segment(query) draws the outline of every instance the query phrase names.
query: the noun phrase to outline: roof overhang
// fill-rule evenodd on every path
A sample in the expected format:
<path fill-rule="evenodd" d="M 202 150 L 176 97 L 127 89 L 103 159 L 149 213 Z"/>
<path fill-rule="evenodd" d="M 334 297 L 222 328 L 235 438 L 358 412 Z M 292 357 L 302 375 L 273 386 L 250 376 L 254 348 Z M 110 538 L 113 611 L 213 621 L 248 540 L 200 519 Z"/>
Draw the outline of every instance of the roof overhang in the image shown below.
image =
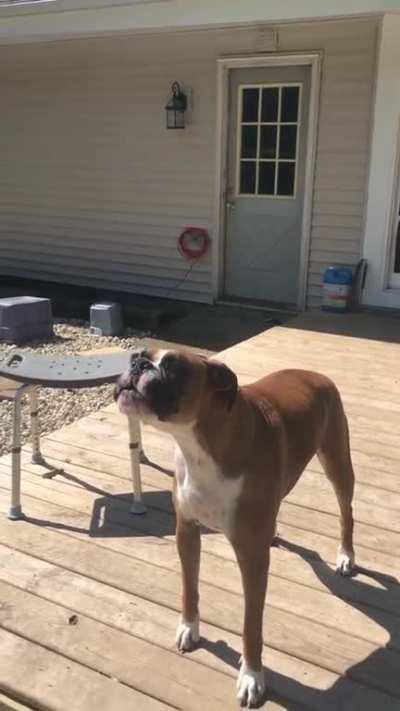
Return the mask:
<path fill-rule="evenodd" d="M 0 43 L 6 44 L 112 34 L 123 32 L 158 32 L 170 30 L 222 27 L 251 24 L 274 24 L 298 21 L 310 21 L 350 17 L 391 12 L 400 12 L 400 0 L 302 0 L 247 0 L 243 2 L 228 0 L 135 0 L 128 2 L 121 0 L 46 0 L 31 3 L 27 0 L 7 6 L 0 1 Z"/>

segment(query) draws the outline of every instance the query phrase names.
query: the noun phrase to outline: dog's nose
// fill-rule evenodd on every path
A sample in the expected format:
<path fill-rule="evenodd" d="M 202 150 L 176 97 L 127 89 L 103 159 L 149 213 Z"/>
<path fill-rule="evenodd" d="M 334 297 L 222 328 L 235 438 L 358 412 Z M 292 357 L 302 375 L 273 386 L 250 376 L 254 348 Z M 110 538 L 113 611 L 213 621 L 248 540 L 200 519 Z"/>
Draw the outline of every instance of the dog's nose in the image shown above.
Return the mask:
<path fill-rule="evenodd" d="M 118 379 L 114 387 L 114 400 L 116 401 L 123 390 L 129 390 L 133 389 L 131 374 L 129 371 L 125 371 Z"/>
<path fill-rule="evenodd" d="M 152 369 L 154 367 L 152 363 L 147 359 L 143 357 L 139 356 L 139 357 L 132 361 L 131 368 L 131 372 L 133 376 L 137 376 L 148 370 Z"/>

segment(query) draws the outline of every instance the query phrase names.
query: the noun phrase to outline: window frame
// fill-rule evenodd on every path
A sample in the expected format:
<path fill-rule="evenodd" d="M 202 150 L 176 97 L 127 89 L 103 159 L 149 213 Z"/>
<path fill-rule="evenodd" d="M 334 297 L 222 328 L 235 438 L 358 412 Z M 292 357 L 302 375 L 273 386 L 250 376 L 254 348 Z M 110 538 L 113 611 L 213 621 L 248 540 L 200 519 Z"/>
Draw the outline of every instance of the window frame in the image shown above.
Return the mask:
<path fill-rule="evenodd" d="M 239 85 L 238 90 L 236 134 L 236 159 L 235 182 L 235 198 L 280 200 L 296 200 L 298 189 L 298 172 L 300 140 L 302 125 L 303 95 L 303 84 L 299 82 L 268 82 L 264 83 L 244 83 Z M 298 120 L 292 122 L 278 121 L 270 122 L 261 122 L 261 115 L 262 102 L 260 97 L 263 89 L 274 88 L 279 88 L 278 111 L 278 119 L 281 119 L 282 88 L 295 87 L 299 88 Z M 246 193 L 240 192 L 240 178 L 241 162 L 254 162 L 256 166 L 255 187 L 258 192 L 259 163 L 271 163 L 275 164 L 275 175 L 274 194 Z M 297 126 L 296 154 L 294 159 L 279 159 L 280 126 Z M 277 151 L 274 159 L 259 158 L 261 126 L 277 126 Z M 257 122 L 242 122 L 243 93 L 244 89 L 255 89 L 259 89 L 259 101 Z M 285 163 L 291 163 L 295 165 L 294 188 L 292 195 L 277 194 L 278 182 L 278 170 L 276 169 L 280 162 Z M 257 145 L 255 158 L 241 159 L 242 135 L 242 126 L 257 126 Z"/>

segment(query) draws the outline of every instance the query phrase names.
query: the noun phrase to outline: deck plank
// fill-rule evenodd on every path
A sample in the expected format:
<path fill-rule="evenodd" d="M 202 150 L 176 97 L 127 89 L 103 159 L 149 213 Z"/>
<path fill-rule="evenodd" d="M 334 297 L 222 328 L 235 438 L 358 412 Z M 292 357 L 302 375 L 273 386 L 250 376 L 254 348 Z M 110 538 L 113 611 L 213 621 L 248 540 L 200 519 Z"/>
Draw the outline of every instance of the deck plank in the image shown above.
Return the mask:
<path fill-rule="evenodd" d="M 313 533 L 312 548 L 307 548 L 308 541 L 304 541 L 305 532 L 280 526 L 280 532 L 282 539 L 286 535 L 287 541 L 282 541 L 278 554 L 274 548 L 270 574 L 322 590 L 326 590 L 323 580 L 323 571 L 326 564 L 334 565 L 336 554 L 336 542 Z M 24 477 L 31 478 L 41 486 L 53 490 L 57 487 L 68 492 L 70 488 L 91 487 L 93 491 L 110 497 L 113 504 L 124 514 L 128 525 L 137 531 L 135 548 L 131 551 L 133 555 L 142 557 L 152 563 L 153 558 L 153 548 L 159 556 L 159 539 L 149 535 L 144 538 L 138 534 L 145 531 L 154 532 L 152 523 L 146 523 L 147 519 L 126 516 L 126 507 L 129 500 L 128 495 L 120 492 L 125 492 L 125 482 L 111 477 L 95 475 L 88 470 L 69 464 L 64 476 L 60 475 L 57 479 L 45 479 L 41 477 L 42 468 L 35 465 L 29 465 L 24 471 Z M 345 599 L 349 598 L 368 604 L 370 586 L 380 588 L 381 584 L 371 576 L 364 576 L 361 572 L 356 581 L 336 579 L 336 584 L 340 590 L 340 596 Z M 221 535 L 209 532 L 203 539 L 203 552 L 218 556 L 218 560 L 214 564 L 225 565 L 225 559 L 233 563 L 237 572 L 233 550 L 229 543 Z M 380 596 L 379 605 L 376 600 L 374 604 L 389 612 L 397 612 L 400 608 L 400 591 L 399 586 L 390 582 L 389 576 L 382 576 L 387 588 L 385 596 Z M 162 498 L 159 504 L 160 508 L 171 512 L 171 502 Z M 171 536 L 165 536 L 163 540 L 172 543 L 172 557 L 176 564 L 175 547 Z M 365 590 L 359 582 L 367 583 Z M 299 546 L 299 534 L 303 545 Z M 218 575 L 218 568 L 212 574 Z M 123 519 L 118 517 L 120 524 Z"/>
<path fill-rule="evenodd" d="M 277 606 L 273 608 L 268 600 L 265 624 L 265 633 L 271 646 L 339 674 L 346 673 L 352 677 L 354 668 L 355 680 L 389 691 L 400 698 L 399 680 L 394 672 L 398 665 L 398 653 L 385 648 L 390 638 L 397 640 L 398 620 L 386 622 L 385 613 L 372 611 L 379 621 L 375 630 L 383 635 L 380 644 L 378 640 L 372 641 L 341 631 L 340 625 L 335 629 L 328 622 L 328 614 L 325 625 Z M 218 588 L 204 582 L 201 587 L 203 619 L 235 633 L 240 633 L 242 613 L 242 596 L 223 587 L 218 594 Z M 143 560 L 131 557 L 129 565 L 131 570 L 136 572 L 135 579 L 140 578 L 141 595 L 177 609 L 179 598 L 179 577 L 175 570 L 169 570 L 165 565 L 169 562 L 163 558 L 162 575 L 162 588 L 157 581 L 157 567 Z M 32 512 L 42 524 L 60 526 L 65 535 L 84 538 L 90 528 L 90 517 L 54 504 L 27 497 Z M 93 549 L 126 550 L 127 538 L 113 538 L 110 531 L 110 537 L 101 538 L 101 545 L 96 544 L 97 538 L 87 539 Z M 374 657 L 379 648 L 383 650 L 384 664 L 369 666 L 366 660 L 359 668 L 356 660 Z M 322 614 L 329 602 L 324 599 Z M 279 596 L 281 607 L 285 600 L 283 596 Z M 304 588 L 303 594 L 308 600 L 308 591 Z M 105 529 L 101 535 L 108 536 Z M 154 520 L 152 528 L 157 528 Z M 329 645 L 325 644 L 329 637 Z M 161 552 L 165 546 L 160 546 Z M 65 530 L 69 526 L 72 530 Z"/>
<path fill-rule="evenodd" d="M 70 660 L 7 630 L 0 629 L 0 644 L 2 655 L 0 670 L 0 687 L 7 693 L 37 708 L 59 711 L 71 710 L 78 711 L 92 711 L 97 708 L 103 711 L 118 711 L 131 708 L 137 711 L 169 711 L 171 707 L 123 685 L 97 672 Z"/>
<path fill-rule="evenodd" d="M 10 583 L 21 589 L 33 590 L 36 596 L 60 605 L 62 609 L 62 620 L 73 611 L 77 612 L 79 622 L 82 615 L 109 625 L 115 630 L 121 630 L 140 639 L 151 639 L 153 643 L 168 650 L 171 645 L 176 623 L 176 613 L 167 608 L 67 570 L 34 558 L 2 549 L 0 553 Z M 296 691 L 297 700 L 318 711 L 320 702 L 318 697 L 314 698 L 301 686 L 304 678 L 322 691 L 340 684 L 349 701 L 340 708 L 353 708 L 354 698 L 364 708 L 373 708 L 372 704 L 383 704 L 383 708 L 391 708 L 392 700 L 385 695 L 367 688 L 348 679 L 342 681 L 339 676 L 323 669 L 286 655 L 270 647 L 266 659 L 268 666 L 268 677 L 271 690 L 276 694 L 283 697 L 289 692 L 285 677 L 285 673 Z M 202 632 L 208 642 L 188 657 L 210 669 L 215 669 L 233 677 L 237 666 L 240 646 L 240 637 L 211 625 L 202 623 Z M 325 699 L 324 708 L 337 711 L 337 697 L 333 694 Z M 134 669 L 134 658 L 129 657 L 131 667 L 125 672 L 137 682 L 137 675 Z M 36 637 L 40 632 L 37 621 L 38 611 L 35 607 L 35 621 Z M 122 673 L 119 660 L 114 673 Z M 13 627 L 13 622 L 7 619 L 8 628 Z M 79 648 L 79 654 L 87 655 L 85 651 Z M 68 654 L 71 655 L 71 643 L 68 647 Z M 12 588 L 8 600 L 14 595 Z M 72 647 L 76 650 L 76 638 Z M 110 656 L 108 650 L 103 659 Z M 121 668 L 127 663 L 125 657 Z M 84 618 L 84 626 L 89 623 Z"/>
<path fill-rule="evenodd" d="M 43 450 L 51 466 L 65 470 L 52 478 L 43 478 L 44 469 L 29 462 L 29 449 L 23 452 L 23 495 L 27 520 L 16 524 L 0 518 L 0 640 L 8 661 L 0 669 L 0 690 L 24 703 L 65 711 L 132 708 L 146 711 L 170 708 L 234 708 L 234 681 L 239 655 L 243 603 L 240 578 L 231 547 L 221 535 L 207 531 L 203 537 L 201 580 L 203 646 L 183 659 L 174 650 L 173 640 L 180 595 L 179 565 L 174 542 L 174 522 L 170 494 L 172 479 L 162 470 L 171 468 L 173 445 L 169 437 L 146 427 L 145 450 L 155 465 L 141 467 L 149 513 L 144 518 L 129 515 L 130 481 L 126 421 L 112 405 L 44 438 Z M 344 581 L 333 573 L 339 526 L 336 499 L 316 460 L 281 507 L 279 518 L 280 547 L 273 550 L 265 620 L 264 656 L 272 699 L 266 707 L 273 709 L 362 709 L 395 711 L 400 703 L 399 661 L 400 657 L 400 518 L 400 402 L 397 376 L 399 345 L 392 341 L 393 320 L 359 315 L 338 319 L 309 314 L 283 327 L 274 328 L 228 350 L 218 356 L 237 371 L 243 384 L 284 367 L 313 368 L 333 377 L 341 392 L 350 424 L 353 459 L 356 473 L 355 516 L 356 553 L 362 568 L 354 579 Z M 10 456 L 0 459 L 0 508 L 7 508 L 10 483 Z M 353 336 L 376 333 L 387 339 L 382 341 Z M 65 623 L 72 612 L 78 616 L 78 625 Z M 13 672 L 22 653 L 24 661 L 17 674 Z"/>
<path fill-rule="evenodd" d="M 87 477 L 81 479 L 88 482 L 78 497 L 80 513 L 92 516 L 89 531 L 100 535 L 104 527 L 104 523 L 117 526 L 120 531 L 117 545 L 124 546 L 123 535 L 135 529 L 142 535 L 149 535 L 153 532 L 172 535 L 174 531 L 174 524 L 171 499 L 169 489 L 158 490 L 153 487 L 144 486 L 146 501 L 151 510 L 151 517 L 132 518 L 129 512 L 130 486 L 124 487 L 118 496 L 110 497 L 107 505 L 107 491 L 101 489 L 94 492 L 100 495 L 93 509 L 89 488 L 96 488 L 94 480 L 93 487 Z M 379 569 L 390 569 L 395 576 L 400 572 L 400 561 L 396 544 L 399 534 L 382 529 L 360 522 L 356 526 L 356 544 L 359 563 L 364 566 L 375 566 Z M 297 529 L 301 538 L 304 532 L 329 538 L 336 550 L 338 542 L 339 524 L 337 516 L 287 502 L 282 505 L 278 519 L 279 528 L 282 524 Z M 44 501 L 48 500 L 71 510 L 76 509 L 76 499 L 68 486 L 50 487 L 48 480 L 43 480 L 29 473 L 25 478 L 24 487 L 25 493 Z M 0 464 L 0 488 L 10 488 L 10 477 L 9 470 Z M 100 518 L 105 515 L 106 521 Z"/>
<path fill-rule="evenodd" d="M 50 598 L 44 599 L 35 593 L 39 583 L 34 579 L 31 583 L 32 592 L 17 588 L 5 582 L 0 582 L 0 599 L 7 600 L 7 611 L 0 615 L 2 628 L 28 639 L 89 668 L 94 669 L 111 678 L 150 697 L 161 699 L 164 704 L 195 711 L 203 711 L 207 703 L 214 709 L 222 711 L 237 708 L 233 698 L 229 704 L 231 680 L 225 675 L 194 662 L 187 657 L 181 658 L 178 654 L 164 649 L 156 643 L 146 641 L 105 624 L 81 612 L 76 617 L 76 624 L 68 623 L 77 607 L 68 608 L 63 602 L 54 603 Z M 36 565 L 35 577 L 40 579 L 41 573 Z"/>
<path fill-rule="evenodd" d="M 395 620 L 382 609 L 379 613 L 368 608 L 368 595 L 365 595 L 364 602 L 367 606 L 366 615 L 346 605 L 336 597 L 326 594 L 329 585 L 335 585 L 332 570 L 321 561 L 319 572 L 321 583 L 325 580 L 325 587 L 304 590 L 304 585 L 288 580 L 284 577 L 272 574 L 269 587 L 268 603 L 273 610 L 277 609 L 322 623 L 328 620 L 331 627 L 338 623 L 338 629 L 351 629 L 354 634 L 361 636 L 377 644 L 386 644 L 388 638 L 387 629 L 395 626 Z M 216 581 L 219 589 L 235 592 L 240 595 L 242 590 L 239 574 L 233 558 L 220 560 L 220 556 L 210 555 L 207 551 L 207 535 L 205 535 L 203 546 L 204 551 L 201 574 L 201 579 L 211 585 Z M 139 539 L 132 551 L 136 563 L 142 559 L 169 570 L 179 572 L 179 566 L 174 546 L 171 540 L 167 541 L 161 546 L 157 540 L 149 541 L 147 537 L 144 545 L 140 546 L 140 530 L 136 530 Z M 102 537 L 108 533 L 103 530 L 96 533 L 92 529 L 98 543 L 102 545 Z M 222 537 L 219 538 L 220 550 L 214 544 L 214 551 L 226 551 Z M 391 642 L 394 649 L 400 648 L 400 639 L 395 637 Z M 89 514 L 85 517 L 81 507 L 82 522 L 90 526 Z M 157 525 L 154 519 L 147 522 L 157 534 Z M 112 532 L 111 519 L 108 517 L 110 540 L 112 544 Z M 118 518 L 122 520 L 124 510 L 122 501 Z M 81 499 L 87 495 L 85 491 L 74 494 Z M 399 597 L 395 595 L 394 589 L 393 608 L 399 601 Z M 371 622 L 376 613 L 379 617 L 379 623 Z M 128 502 L 125 502 L 125 518 L 128 511 Z M 279 558 L 281 552 L 275 551 L 274 558 Z M 362 604 L 358 599 L 353 602 L 362 608 Z M 133 537 L 136 533 L 132 527 L 129 531 Z M 346 591 L 346 584 L 341 584 L 342 591 Z M 376 589 L 375 597 L 381 597 Z M 78 512 L 75 507 L 72 513 Z M 371 592 L 371 603 L 374 598 Z M 54 500 L 57 494 L 53 493 Z M 398 627 L 400 633 L 400 621 Z M 149 552 L 151 546 L 153 551 Z"/>

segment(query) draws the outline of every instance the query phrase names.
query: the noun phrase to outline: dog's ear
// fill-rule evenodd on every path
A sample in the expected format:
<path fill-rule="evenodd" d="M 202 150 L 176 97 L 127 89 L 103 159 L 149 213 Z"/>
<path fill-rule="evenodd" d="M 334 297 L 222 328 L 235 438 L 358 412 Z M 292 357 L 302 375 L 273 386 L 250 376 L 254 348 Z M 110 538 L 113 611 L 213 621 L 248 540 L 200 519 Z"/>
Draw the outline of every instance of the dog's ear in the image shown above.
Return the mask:
<path fill-rule="evenodd" d="M 236 374 L 224 364 L 217 361 L 208 360 L 207 364 L 208 368 L 208 378 L 210 383 L 215 391 L 226 403 L 229 410 L 232 407 L 238 390 L 238 382 Z"/>

